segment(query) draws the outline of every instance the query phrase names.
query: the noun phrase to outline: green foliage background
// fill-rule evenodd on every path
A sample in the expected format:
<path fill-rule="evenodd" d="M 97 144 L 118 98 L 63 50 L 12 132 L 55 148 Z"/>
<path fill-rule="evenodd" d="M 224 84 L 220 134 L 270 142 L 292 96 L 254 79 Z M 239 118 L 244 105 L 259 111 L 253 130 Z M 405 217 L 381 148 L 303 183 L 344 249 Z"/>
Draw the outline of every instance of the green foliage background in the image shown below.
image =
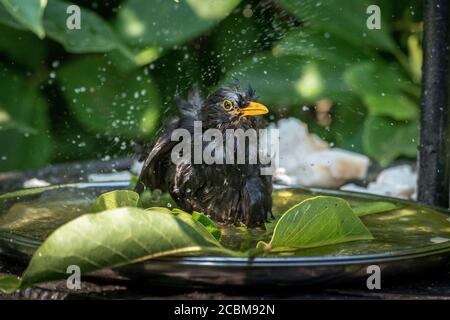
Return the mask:
<path fill-rule="evenodd" d="M 183 94 L 197 82 L 206 92 L 237 77 L 244 84 L 251 83 L 256 89 L 261 101 L 271 108 L 271 120 L 289 116 L 298 117 L 309 124 L 311 130 L 334 145 L 367 154 L 384 166 L 398 158 L 416 156 L 422 52 L 421 47 L 422 24 L 421 1 L 311 0 L 149 0 L 75 1 L 81 8 L 81 30 L 68 30 L 66 24 L 68 2 L 59 0 L 0 0 L 0 171 L 26 169 L 59 162 L 97 158 L 101 159 L 132 154 L 138 144 L 149 142 L 167 117 L 174 113 L 173 96 L 177 90 Z M 370 30 L 366 28 L 367 7 L 374 2 L 380 6 L 383 18 L 381 30 Z M 331 123 L 323 125 L 317 120 L 316 103 L 325 99 L 332 102 Z"/>

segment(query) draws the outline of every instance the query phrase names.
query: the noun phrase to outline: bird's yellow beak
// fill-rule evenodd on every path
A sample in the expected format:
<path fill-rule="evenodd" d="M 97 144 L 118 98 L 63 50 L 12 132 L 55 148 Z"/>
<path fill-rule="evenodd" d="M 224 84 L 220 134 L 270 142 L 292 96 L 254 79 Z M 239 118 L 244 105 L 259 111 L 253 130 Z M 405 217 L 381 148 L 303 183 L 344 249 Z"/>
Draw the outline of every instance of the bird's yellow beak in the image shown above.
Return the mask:
<path fill-rule="evenodd" d="M 269 112 L 268 108 L 262 104 L 255 102 L 250 102 L 246 107 L 241 109 L 240 111 L 242 115 L 246 117 L 250 116 L 254 116 L 266 114 Z"/>

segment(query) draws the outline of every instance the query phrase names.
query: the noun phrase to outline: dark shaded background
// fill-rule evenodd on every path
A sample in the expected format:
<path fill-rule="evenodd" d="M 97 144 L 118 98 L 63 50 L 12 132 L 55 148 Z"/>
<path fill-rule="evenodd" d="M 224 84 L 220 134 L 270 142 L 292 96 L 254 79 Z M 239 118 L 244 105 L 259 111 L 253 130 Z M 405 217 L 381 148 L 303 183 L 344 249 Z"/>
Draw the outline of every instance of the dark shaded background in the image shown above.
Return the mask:
<path fill-rule="evenodd" d="M 239 79 L 243 85 L 253 84 L 262 102 L 271 108 L 270 120 L 293 116 L 307 122 L 311 130 L 334 145 L 366 154 L 384 167 L 397 158 L 416 157 L 422 53 L 421 49 L 422 15 L 421 1 L 309 0 L 179 0 L 75 1 L 81 8 L 81 30 L 69 30 L 66 26 L 68 1 L 50 0 L 44 8 L 38 0 L 0 0 L 0 171 L 18 170 L 39 167 L 52 163 L 89 159 L 107 159 L 134 154 L 140 144 L 149 143 L 166 118 L 174 114 L 173 97 L 176 91 L 184 94 L 197 82 L 206 94 L 218 85 Z M 382 30 L 369 30 L 366 25 L 368 5 L 376 3 L 381 8 Z"/>

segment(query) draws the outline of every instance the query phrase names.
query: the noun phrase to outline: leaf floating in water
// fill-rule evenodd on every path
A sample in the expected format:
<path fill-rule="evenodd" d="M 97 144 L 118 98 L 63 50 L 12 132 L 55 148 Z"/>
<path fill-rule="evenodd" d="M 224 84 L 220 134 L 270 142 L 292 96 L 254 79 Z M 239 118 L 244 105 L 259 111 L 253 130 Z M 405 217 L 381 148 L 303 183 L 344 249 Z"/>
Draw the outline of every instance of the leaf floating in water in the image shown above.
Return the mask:
<path fill-rule="evenodd" d="M 214 222 L 207 216 L 201 213 L 194 211 L 192 214 L 192 218 L 197 221 L 201 223 L 217 240 L 220 240 L 221 234 L 220 230 L 219 230 Z"/>
<path fill-rule="evenodd" d="M 268 234 L 273 233 L 278 222 L 281 217 L 282 216 L 278 217 L 277 217 L 264 224 L 265 228 Z"/>
<path fill-rule="evenodd" d="M 358 216 L 361 217 L 366 215 L 385 212 L 393 210 L 399 208 L 399 206 L 393 203 L 389 202 L 366 202 L 364 203 L 360 203 L 352 207 L 353 212 Z"/>
<path fill-rule="evenodd" d="M 138 207 L 139 199 L 139 195 L 135 192 L 127 190 L 117 190 L 109 192 L 100 195 L 92 206 L 91 211 L 94 212 L 98 212 L 124 207 Z"/>
<path fill-rule="evenodd" d="M 56 230 L 36 251 L 22 277 L 22 281 L 15 281 L 9 276 L 0 278 L 0 291 L 9 292 L 38 283 L 67 278 L 67 266 L 76 265 L 80 267 L 82 274 L 108 267 L 116 267 L 157 257 L 178 254 L 208 254 L 234 255 L 232 251 L 226 249 L 199 223 L 191 218 L 192 223 L 188 223 L 168 211 L 155 209 L 146 210 L 135 208 L 121 208 L 94 214 L 87 214 L 73 220 Z"/>
<path fill-rule="evenodd" d="M 164 193 L 160 190 L 159 189 L 155 189 L 153 190 L 147 190 L 141 193 L 140 197 L 139 206 L 144 208 L 157 207 L 162 207 L 173 208 L 177 207 L 175 202 L 172 198 L 169 193 Z"/>
<path fill-rule="evenodd" d="M 308 248 L 328 245 L 357 240 L 372 240 L 373 236 L 370 232 L 352 210 L 350 206 L 345 200 L 334 197 L 326 197 L 321 196 L 308 199 L 295 206 L 290 209 L 281 217 L 276 226 L 271 240 L 269 244 L 261 242 L 257 246 L 261 248 L 265 247 L 270 248 L 276 251 L 292 248 Z"/>
<path fill-rule="evenodd" d="M 389 202 L 385 202 L 379 201 L 381 202 L 364 202 L 356 204 L 351 207 L 353 211 L 358 217 L 362 217 L 370 214 L 381 213 L 393 210 L 399 208 L 399 206 L 393 203 Z M 278 217 L 266 223 L 265 222 L 265 226 L 267 233 L 272 234 L 281 216 Z"/>
<path fill-rule="evenodd" d="M 198 231 L 202 233 L 207 238 L 211 237 L 214 241 L 219 240 L 219 239 L 221 235 L 219 230 L 218 229 L 219 234 L 219 238 L 215 237 L 218 235 L 213 234 L 212 229 L 208 229 L 206 225 L 194 218 L 194 216 L 180 209 L 175 208 L 171 212 L 169 209 L 165 209 L 167 210 L 178 217 L 178 218 L 182 220 L 193 227 Z M 211 223 L 213 223 L 212 220 Z M 160 208 L 163 209 L 165 208 Z"/>
<path fill-rule="evenodd" d="M 11 293 L 15 291 L 19 288 L 20 288 L 21 282 L 20 278 L 19 278 L 15 276 L 8 275 L 4 276 L 0 276 L 0 291 Z"/>

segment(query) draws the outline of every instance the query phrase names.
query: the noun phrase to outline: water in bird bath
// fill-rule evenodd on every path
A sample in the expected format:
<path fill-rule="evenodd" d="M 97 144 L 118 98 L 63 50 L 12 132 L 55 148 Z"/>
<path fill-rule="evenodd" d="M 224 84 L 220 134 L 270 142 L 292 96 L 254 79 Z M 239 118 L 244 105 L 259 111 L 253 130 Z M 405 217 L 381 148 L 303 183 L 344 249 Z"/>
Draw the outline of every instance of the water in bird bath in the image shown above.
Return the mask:
<path fill-rule="evenodd" d="M 383 201 L 390 202 L 396 205 L 395 209 L 381 213 L 373 214 L 362 217 L 364 223 L 372 233 L 376 240 L 364 241 L 357 241 L 281 253 L 282 255 L 297 256 L 345 256 L 375 254 L 399 252 L 430 247 L 443 243 L 450 244 L 450 219 L 447 213 L 428 207 L 422 207 L 410 202 L 369 196 L 364 196 L 353 193 L 340 193 L 322 190 L 311 190 L 292 188 L 276 188 L 273 194 L 273 216 L 278 217 L 288 209 L 303 200 L 317 195 L 318 193 L 338 196 L 345 199 L 353 206 L 376 201 Z M 28 254 L 55 229 L 66 222 L 88 212 L 96 197 L 102 193 L 114 189 L 119 189 L 118 185 L 98 184 L 81 184 L 62 187 L 49 187 L 8 194 L 0 196 L 0 241 L 3 245 Z M 256 243 L 261 240 L 270 241 L 271 234 L 263 228 L 248 229 L 244 227 L 220 225 L 222 236 L 221 241 L 224 246 L 236 250 L 243 250 L 254 248 Z"/>

